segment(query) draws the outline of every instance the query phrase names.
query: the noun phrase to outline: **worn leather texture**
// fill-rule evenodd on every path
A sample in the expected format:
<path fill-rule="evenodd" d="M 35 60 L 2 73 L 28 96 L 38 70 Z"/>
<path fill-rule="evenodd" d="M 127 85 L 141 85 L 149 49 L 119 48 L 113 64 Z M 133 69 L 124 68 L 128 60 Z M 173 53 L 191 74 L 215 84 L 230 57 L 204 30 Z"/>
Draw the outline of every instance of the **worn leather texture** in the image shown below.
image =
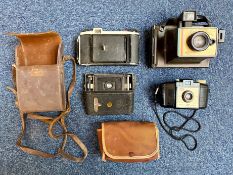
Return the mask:
<path fill-rule="evenodd" d="M 16 63 L 12 67 L 13 80 L 15 85 L 15 88 L 9 88 L 16 96 L 16 105 L 19 110 L 21 122 L 21 132 L 18 138 L 16 145 L 23 151 L 30 154 L 46 158 L 54 158 L 58 156 L 77 162 L 82 162 L 87 156 L 88 152 L 86 147 L 76 135 L 68 131 L 67 126 L 65 122 L 65 118 L 70 111 L 70 100 L 76 81 L 76 64 L 74 58 L 70 56 L 63 56 L 63 51 L 62 42 L 59 34 L 55 32 L 46 32 L 44 33 L 18 34 L 12 34 L 20 39 L 20 44 L 16 48 Z M 47 152 L 27 146 L 22 142 L 26 132 L 26 119 L 30 119 L 37 120 L 46 124 L 48 124 L 48 134 L 50 138 L 57 140 L 60 138 L 64 139 L 54 153 Z M 67 99 L 66 96 L 64 81 L 64 63 L 69 60 L 73 62 L 73 72 L 72 79 L 67 92 Z M 68 137 L 82 150 L 84 156 L 78 157 L 66 152 L 65 149 Z M 57 116 L 47 116 L 36 113 L 37 112 L 48 112 L 51 111 L 61 111 Z M 53 131 L 54 127 L 57 123 L 61 126 L 62 132 L 58 134 Z"/>
<path fill-rule="evenodd" d="M 59 48 L 62 43 L 61 37 L 60 37 L 58 33 L 54 32 L 46 32 L 44 33 L 24 34 L 16 34 L 12 33 L 12 35 L 16 36 L 20 41 L 20 45 L 16 48 L 16 65 L 24 66 L 37 65 L 49 65 L 56 64 L 61 61 L 61 55 L 58 54 Z"/>
<path fill-rule="evenodd" d="M 102 160 L 104 161 L 109 160 L 119 162 L 144 162 L 149 161 L 160 158 L 159 147 L 159 132 L 155 124 L 156 123 L 145 122 L 123 121 L 118 122 L 108 122 L 102 123 L 101 128 L 97 130 L 98 137 L 100 150 L 102 154 Z"/>
<path fill-rule="evenodd" d="M 16 66 L 16 77 L 17 91 L 18 103 L 19 107 L 22 111 L 29 112 L 35 112 L 54 111 L 61 111 L 65 110 L 65 95 L 64 80 L 63 65 L 42 65 L 38 66 Z"/>
<path fill-rule="evenodd" d="M 16 49 L 16 63 L 15 67 L 16 73 L 16 86 L 17 90 L 18 104 L 20 111 L 27 112 L 36 112 L 59 111 L 64 111 L 66 107 L 66 100 L 64 82 L 64 71 L 61 54 L 62 50 L 62 42 L 60 36 L 55 32 L 49 32 L 45 33 L 25 34 L 14 34 L 20 41 L 20 45 Z"/>

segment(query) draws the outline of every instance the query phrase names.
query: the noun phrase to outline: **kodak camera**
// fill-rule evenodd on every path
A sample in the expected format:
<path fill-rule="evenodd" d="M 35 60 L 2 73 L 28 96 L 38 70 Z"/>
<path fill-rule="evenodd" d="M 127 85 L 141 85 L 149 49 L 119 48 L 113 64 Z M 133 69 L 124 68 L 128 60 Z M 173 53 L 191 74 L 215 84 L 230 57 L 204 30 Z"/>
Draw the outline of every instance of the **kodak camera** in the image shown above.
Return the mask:
<path fill-rule="evenodd" d="M 205 81 L 206 80 L 198 80 L 195 82 L 192 80 L 178 80 L 175 82 L 160 84 L 156 91 L 156 100 L 160 105 L 164 107 L 175 108 L 179 108 L 196 109 L 205 108 L 207 107 L 208 95 L 208 86 Z"/>
<path fill-rule="evenodd" d="M 136 80 L 133 74 L 85 74 L 84 95 L 84 101 L 87 115 L 106 115 L 127 114 L 132 114 L 134 107 L 134 89 Z"/>
<path fill-rule="evenodd" d="M 88 65 L 137 65 L 139 61 L 138 56 L 139 58 L 139 33 L 134 31 L 104 31 L 100 28 L 94 28 L 93 31 L 87 31 L 81 32 L 79 37 L 77 40 L 78 51 L 77 58 L 80 65 L 90 66 Z"/>
<path fill-rule="evenodd" d="M 158 26 L 153 26 L 152 31 L 152 67 L 209 67 L 210 59 L 217 56 L 217 52 L 218 44 L 224 42 L 225 35 L 225 31 L 212 26 L 210 22 L 205 16 L 199 15 L 194 11 L 184 11 L 179 18 L 169 19 L 165 24 Z"/>

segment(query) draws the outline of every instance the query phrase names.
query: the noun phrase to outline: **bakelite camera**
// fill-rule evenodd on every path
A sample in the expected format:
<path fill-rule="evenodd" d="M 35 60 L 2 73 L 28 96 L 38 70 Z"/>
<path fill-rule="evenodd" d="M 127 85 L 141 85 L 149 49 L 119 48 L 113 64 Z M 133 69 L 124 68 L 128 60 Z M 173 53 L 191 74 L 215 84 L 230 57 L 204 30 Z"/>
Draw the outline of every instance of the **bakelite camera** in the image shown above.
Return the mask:
<path fill-rule="evenodd" d="M 205 108 L 207 107 L 208 95 L 208 85 L 207 85 L 205 80 L 198 80 L 195 82 L 192 80 L 177 80 L 176 82 L 172 82 L 164 83 L 159 85 L 156 91 L 156 100 L 161 106 L 166 107 L 174 108 L 195 109 Z"/>

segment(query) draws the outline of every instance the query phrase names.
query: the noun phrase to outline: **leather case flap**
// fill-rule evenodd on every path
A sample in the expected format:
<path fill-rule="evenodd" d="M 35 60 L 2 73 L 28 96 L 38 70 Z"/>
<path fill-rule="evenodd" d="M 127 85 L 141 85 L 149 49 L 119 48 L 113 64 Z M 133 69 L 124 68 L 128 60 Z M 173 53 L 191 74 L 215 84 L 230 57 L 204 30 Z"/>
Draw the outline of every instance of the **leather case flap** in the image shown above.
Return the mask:
<path fill-rule="evenodd" d="M 59 34 L 55 32 L 47 32 L 43 33 L 16 34 L 11 34 L 19 38 L 20 44 L 16 48 L 16 62 L 15 69 L 13 69 L 13 73 L 16 77 L 15 79 L 16 83 L 17 95 L 19 109 L 24 112 L 37 112 L 60 111 L 64 111 L 66 103 L 64 81 L 64 70 L 62 62 L 63 51 L 63 47 L 61 38 Z"/>
<path fill-rule="evenodd" d="M 20 41 L 20 45 L 16 47 L 16 65 L 24 66 L 37 65 L 45 65 L 58 64 L 61 60 L 61 56 L 63 52 L 62 42 L 61 38 L 59 34 L 55 32 L 47 32 L 43 33 L 39 33 L 21 34 L 11 34 L 17 37 Z"/>
<path fill-rule="evenodd" d="M 101 147 L 103 155 L 103 160 L 107 159 L 116 160 L 125 160 L 125 161 L 129 160 L 129 162 L 135 160 L 142 160 L 140 161 L 147 160 L 151 160 L 159 157 L 159 135 L 157 127 L 154 123 L 144 122 L 123 121 L 121 122 L 110 122 L 102 123 L 102 127 L 101 130 L 98 130 L 99 139 L 101 139 L 100 147 Z"/>
<path fill-rule="evenodd" d="M 36 112 L 57 111 L 61 111 L 65 110 L 65 95 L 64 78 L 63 65 L 42 65 L 38 66 L 16 66 L 16 78 L 17 90 L 18 104 L 21 111 L 26 112 Z"/>

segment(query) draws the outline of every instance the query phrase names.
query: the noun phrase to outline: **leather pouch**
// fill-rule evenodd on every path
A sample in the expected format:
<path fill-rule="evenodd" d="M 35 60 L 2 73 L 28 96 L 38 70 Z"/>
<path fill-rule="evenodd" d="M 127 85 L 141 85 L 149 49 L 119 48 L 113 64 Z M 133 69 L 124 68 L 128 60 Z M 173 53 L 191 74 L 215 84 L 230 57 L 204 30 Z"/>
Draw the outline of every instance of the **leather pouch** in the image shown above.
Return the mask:
<path fill-rule="evenodd" d="M 149 161 L 160 158 L 159 147 L 159 132 L 155 124 L 156 123 L 145 122 L 123 121 L 118 122 L 107 122 L 101 124 L 101 128 L 97 130 L 98 137 L 100 150 L 102 155 L 102 160 L 104 161 L 109 160 L 119 162 L 144 162 Z"/>
<path fill-rule="evenodd" d="M 14 34 L 20 41 L 20 45 L 16 47 L 16 62 L 15 66 L 16 74 L 16 81 L 18 104 L 20 111 L 27 112 L 36 112 L 59 111 L 64 111 L 66 108 L 66 102 L 64 82 L 64 71 L 62 59 L 62 42 L 60 37 L 57 33 L 53 32 L 47 32 L 49 33 L 26 34 Z"/>
<path fill-rule="evenodd" d="M 59 34 L 55 32 L 46 32 L 44 33 L 18 34 L 11 34 L 19 39 L 20 43 L 16 48 L 16 62 L 13 66 L 13 79 L 15 84 L 15 88 L 9 88 L 16 94 L 16 105 L 19 109 L 22 123 L 22 130 L 17 142 L 17 145 L 24 151 L 28 153 L 44 157 L 53 157 L 60 155 L 68 159 L 79 162 L 85 159 L 87 155 L 87 150 L 85 146 L 77 136 L 67 131 L 67 127 L 64 119 L 70 111 L 70 98 L 76 82 L 76 64 L 74 58 L 70 56 L 63 56 L 63 47 L 61 38 Z M 25 133 L 26 128 L 26 124 L 25 122 L 26 118 L 35 119 L 48 124 L 48 133 L 50 137 L 54 139 L 63 138 L 63 141 L 60 148 L 58 148 L 56 153 L 51 154 L 22 145 L 22 139 Z M 79 158 L 64 152 L 67 139 L 69 137 L 82 149 L 84 156 Z M 71 82 L 67 92 L 65 91 L 64 76 L 64 63 L 69 60 L 73 62 L 73 74 Z M 50 112 L 52 111 L 60 111 L 59 116 L 43 116 L 34 112 Z M 57 135 L 53 133 L 53 126 L 59 123 L 63 130 L 62 134 Z"/>

